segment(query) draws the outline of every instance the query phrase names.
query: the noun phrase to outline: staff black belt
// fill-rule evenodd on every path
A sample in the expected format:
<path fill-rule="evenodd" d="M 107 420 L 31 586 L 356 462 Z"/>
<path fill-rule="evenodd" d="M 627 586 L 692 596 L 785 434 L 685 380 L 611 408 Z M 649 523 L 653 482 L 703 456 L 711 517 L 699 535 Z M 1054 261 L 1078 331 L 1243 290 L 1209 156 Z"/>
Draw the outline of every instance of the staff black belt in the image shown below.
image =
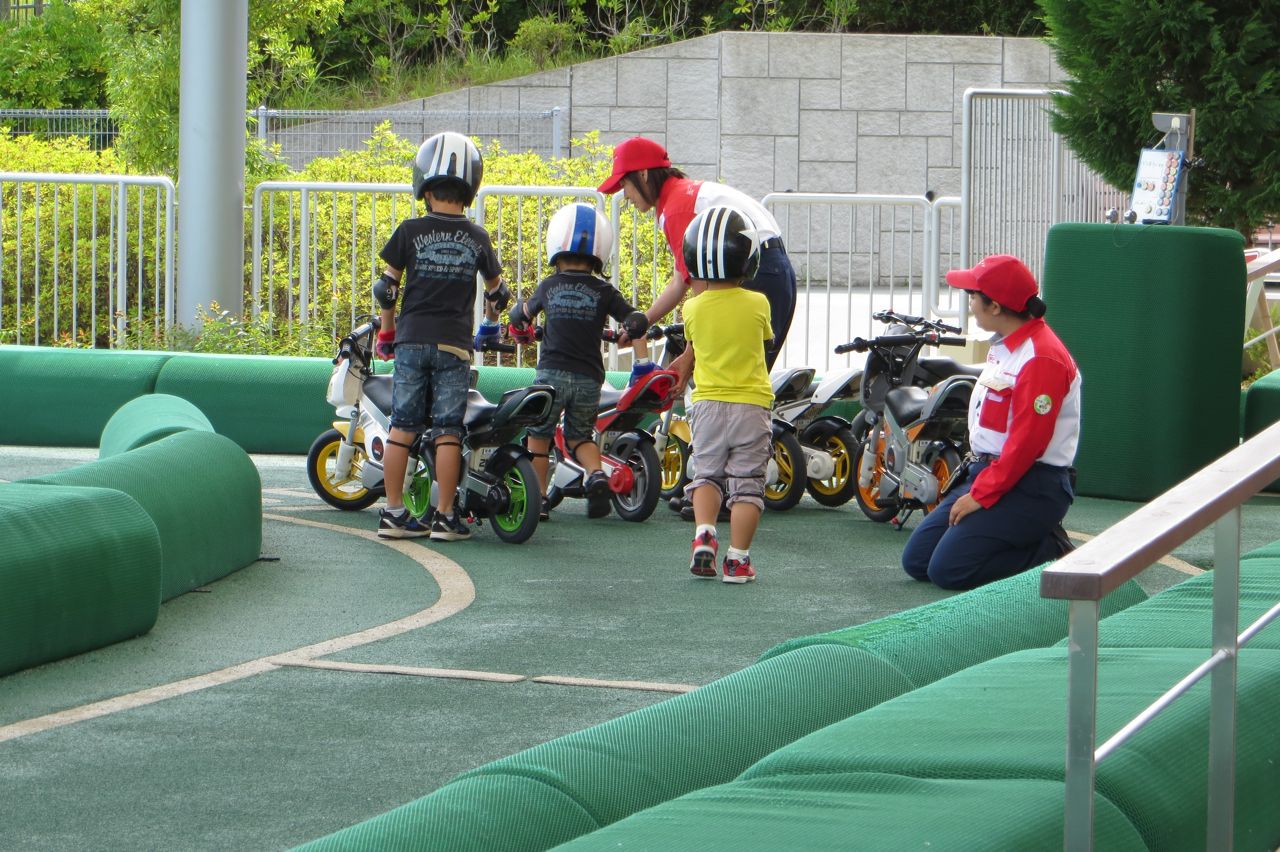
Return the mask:
<path fill-rule="evenodd" d="M 994 462 L 1000 455 L 984 453 L 970 453 L 970 460 L 977 463 L 987 463 Z M 1061 472 L 1074 473 L 1074 468 L 1070 466 L 1057 466 L 1037 461 L 1034 465 Z"/>
<path fill-rule="evenodd" d="M 775 237 L 760 242 L 761 250 L 783 249 L 783 244 L 780 237 Z"/>

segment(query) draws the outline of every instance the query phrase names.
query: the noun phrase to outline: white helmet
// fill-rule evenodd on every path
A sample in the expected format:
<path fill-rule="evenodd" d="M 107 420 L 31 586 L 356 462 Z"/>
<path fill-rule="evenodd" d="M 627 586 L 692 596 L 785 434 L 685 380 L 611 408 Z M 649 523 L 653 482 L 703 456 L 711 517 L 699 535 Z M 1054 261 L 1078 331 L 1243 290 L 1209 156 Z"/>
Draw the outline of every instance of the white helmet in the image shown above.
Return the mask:
<path fill-rule="evenodd" d="M 597 273 L 601 272 L 611 256 L 613 241 L 612 227 L 605 216 L 594 206 L 583 203 L 573 203 L 560 208 L 551 218 L 547 227 L 546 243 L 548 263 L 554 263 L 560 255 L 569 254 L 591 261 Z"/>

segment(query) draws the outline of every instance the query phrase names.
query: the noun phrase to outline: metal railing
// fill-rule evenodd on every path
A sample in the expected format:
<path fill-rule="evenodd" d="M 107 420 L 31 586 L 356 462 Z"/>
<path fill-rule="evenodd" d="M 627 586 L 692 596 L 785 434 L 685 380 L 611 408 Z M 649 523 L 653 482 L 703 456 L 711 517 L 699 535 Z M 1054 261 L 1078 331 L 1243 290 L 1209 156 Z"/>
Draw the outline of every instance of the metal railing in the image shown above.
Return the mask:
<path fill-rule="evenodd" d="M 1019 255 L 1039 278 L 1043 268 L 1045 237 L 1050 225 L 1065 221 L 1101 222 L 1107 207 L 1126 208 L 1129 196 L 1111 187 L 1079 161 L 1052 127 L 1050 109 L 1056 91 L 970 88 L 963 94 L 962 121 L 960 264 L 967 266 L 986 254 L 1003 253 Z"/>
<path fill-rule="evenodd" d="M 1233 833 L 1235 778 L 1236 677 L 1239 648 L 1280 615 L 1280 602 L 1242 631 L 1238 628 L 1242 504 L 1280 476 L 1280 426 L 1279 422 L 1174 487 L 1042 571 L 1041 597 L 1069 600 L 1065 848 L 1071 852 L 1093 849 L 1096 767 L 1201 679 L 1210 675 L 1208 850 L 1231 850 Z M 1215 525 L 1211 644 L 1210 656 L 1100 746 L 1096 744 L 1100 602 L 1113 591 L 1210 525 Z"/>
<path fill-rule="evenodd" d="M 0 255 L 0 339 L 14 343 L 54 343 L 68 335 L 84 344 L 113 346 L 124 337 L 130 322 L 141 324 L 149 317 L 156 330 L 172 325 L 174 306 L 174 248 L 175 186 L 167 178 L 139 176 L 0 173 L 0 240 L 14 247 Z"/>
<path fill-rule="evenodd" d="M 32 135 L 44 138 L 73 137 L 85 137 L 93 150 L 102 150 L 112 146 L 118 134 L 118 127 L 107 110 L 93 109 L 0 109 L 0 127 L 6 128 L 11 136 Z"/>

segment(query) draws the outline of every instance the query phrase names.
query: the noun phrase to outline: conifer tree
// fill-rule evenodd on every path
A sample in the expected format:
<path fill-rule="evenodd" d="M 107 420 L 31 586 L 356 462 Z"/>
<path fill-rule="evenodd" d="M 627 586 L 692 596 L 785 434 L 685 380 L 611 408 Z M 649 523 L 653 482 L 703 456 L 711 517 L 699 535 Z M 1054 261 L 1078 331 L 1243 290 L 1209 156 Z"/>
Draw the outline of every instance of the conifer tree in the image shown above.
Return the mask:
<path fill-rule="evenodd" d="M 1170 3 L 1140 0 L 1041 0 L 1048 32 L 1060 64 L 1069 77 L 1068 95 L 1057 99 L 1054 124 L 1081 158 L 1116 187 L 1128 190 L 1134 178 L 1140 149 L 1153 146 L 1159 137 L 1149 118 L 1153 112 L 1195 112 L 1195 154 L 1199 165 L 1188 173 L 1187 223 L 1235 228 L 1248 236 L 1280 213 L 1280 27 L 1280 0 L 1182 0 Z"/>

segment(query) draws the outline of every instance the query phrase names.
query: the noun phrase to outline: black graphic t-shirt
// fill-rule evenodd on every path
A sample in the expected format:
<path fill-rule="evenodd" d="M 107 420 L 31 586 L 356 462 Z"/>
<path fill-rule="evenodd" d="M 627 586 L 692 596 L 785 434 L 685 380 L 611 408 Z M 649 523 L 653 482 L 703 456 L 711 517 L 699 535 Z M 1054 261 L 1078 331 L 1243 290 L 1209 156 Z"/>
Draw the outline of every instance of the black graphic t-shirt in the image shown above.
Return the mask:
<path fill-rule="evenodd" d="M 527 302 L 526 312 L 530 317 L 540 310 L 545 313 L 544 336 L 538 366 L 545 369 L 559 369 L 591 376 L 603 383 L 605 375 L 601 351 L 601 333 L 609 316 L 621 321 L 635 309 L 611 284 L 586 272 L 557 272 L 542 281 Z"/>
<path fill-rule="evenodd" d="M 471 351 L 478 272 L 487 280 L 499 276 L 500 264 L 487 231 L 460 215 L 431 213 L 402 222 L 381 251 L 381 258 L 391 267 L 402 270 L 400 312 L 396 322 L 396 342 L 445 344 Z"/>

